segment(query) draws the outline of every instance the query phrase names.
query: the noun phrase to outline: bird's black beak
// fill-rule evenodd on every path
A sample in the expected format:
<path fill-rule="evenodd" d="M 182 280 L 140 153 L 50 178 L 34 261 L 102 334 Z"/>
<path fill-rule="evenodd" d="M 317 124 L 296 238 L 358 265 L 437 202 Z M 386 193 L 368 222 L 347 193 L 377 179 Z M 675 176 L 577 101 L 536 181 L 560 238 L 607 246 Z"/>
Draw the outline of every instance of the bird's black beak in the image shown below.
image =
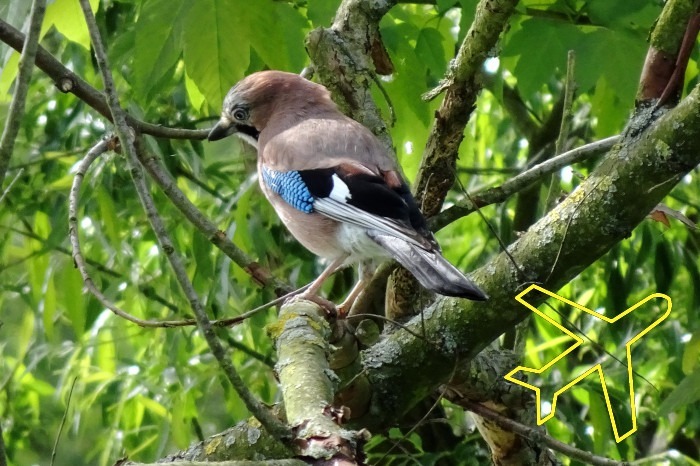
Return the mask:
<path fill-rule="evenodd" d="M 237 132 L 236 126 L 229 121 L 221 119 L 212 129 L 207 137 L 208 141 L 217 141 Z"/>

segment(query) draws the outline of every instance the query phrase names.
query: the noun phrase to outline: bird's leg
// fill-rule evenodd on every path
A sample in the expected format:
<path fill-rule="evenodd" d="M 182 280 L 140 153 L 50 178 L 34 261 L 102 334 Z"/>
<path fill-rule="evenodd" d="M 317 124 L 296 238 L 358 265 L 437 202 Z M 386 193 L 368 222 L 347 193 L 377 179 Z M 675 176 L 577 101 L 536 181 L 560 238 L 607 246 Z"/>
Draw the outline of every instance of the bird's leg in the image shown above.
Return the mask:
<path fill-rule="evenodd" d="M 324 282 L 328 278 L 340 268 L 348 257 L 346 254 L 333 260 L 324 270 L 308 287 L 304 292 L 298 295 L 299 298 L 310 300 L 330 310 L 335 310 L 335 305 L 330 301 L 320 297 L 318 293 Z"/>
<path fill-rule="evenodd" d="M 364 262 L 360 262 L 358 269 L 359 280 L 352 289 L 344 301 L 337 307 L 338 311 L 338 317 L 343 318 L 349 313 L 356 300 L 366 287 L 371 278 L 372 272 L 372 268 L 367 266 Z"/>

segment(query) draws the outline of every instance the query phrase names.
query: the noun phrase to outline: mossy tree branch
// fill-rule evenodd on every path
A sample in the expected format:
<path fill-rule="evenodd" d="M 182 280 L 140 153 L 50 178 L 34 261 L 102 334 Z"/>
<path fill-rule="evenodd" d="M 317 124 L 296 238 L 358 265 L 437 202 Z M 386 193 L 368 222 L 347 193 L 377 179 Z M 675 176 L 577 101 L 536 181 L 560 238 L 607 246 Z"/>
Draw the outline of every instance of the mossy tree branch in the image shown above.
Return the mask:
<path fill-rule="evenodd" d="M 622 140 L 584 182 L 559 205 L 534 225 L 517 241 L 509 247 L 509 253 L 518 266 L 503 252 L 472 275 L 491 297 L 487 304 L 449 298 L 441 299 L 409 322 L 408 328 L 423 335 L 432 345 L 406 332 L 398 331 L 363 353 L 364 372 L 373 387 L 370 410 L 356 422 L 372 429 L 388 425 L 397 413 L 404 412 L 450 377 L 455 365 L 470 359 L 501 334 L 528 315 L 528 311 L 512 298 L 529 283 L 538 283 L 550 290 L 557 290 L 608 251 L 612 246 L 630 235 L 632 231 L 687 172 L 700 163 L 700 88 L 696 88 L 679 106 L 655 120 L 650 110 L 636 115 L 630 123 Z M 543 299 L 530 299 L 536 304 Z"/>

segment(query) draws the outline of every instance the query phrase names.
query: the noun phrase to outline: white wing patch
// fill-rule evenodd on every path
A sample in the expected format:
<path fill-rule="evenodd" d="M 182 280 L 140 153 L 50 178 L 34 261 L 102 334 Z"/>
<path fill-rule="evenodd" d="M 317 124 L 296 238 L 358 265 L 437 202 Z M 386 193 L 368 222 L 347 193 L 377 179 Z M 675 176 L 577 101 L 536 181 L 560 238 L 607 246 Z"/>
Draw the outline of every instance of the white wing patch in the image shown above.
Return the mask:
<path fill-rule="evenodd" d="M 335 200 L 340 202 L 345 203 L 352 198 L 352 196 L 347 185 L 335 172 L 332 176 L 332 180 L 333 186 L 331 191 L 328 197 Z"/>

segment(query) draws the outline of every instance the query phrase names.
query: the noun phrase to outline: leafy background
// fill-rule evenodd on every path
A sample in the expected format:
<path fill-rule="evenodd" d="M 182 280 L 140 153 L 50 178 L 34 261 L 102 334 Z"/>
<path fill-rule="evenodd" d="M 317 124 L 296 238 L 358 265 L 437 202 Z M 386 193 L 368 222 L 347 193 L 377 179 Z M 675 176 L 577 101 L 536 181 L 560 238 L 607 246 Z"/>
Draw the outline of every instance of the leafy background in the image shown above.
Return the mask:
<path fill-rule="evenodd" d="M 0 415 L 11 465 L 48 464 L 58 432 L 64 425 L 54 464 L 111 464 L 124 453 L 134 460 L 152 460 L 220 431 L 247 416 L 242 403 L 221 376 L 200 334 L 194 329 L 144 330 L 117 318 L 82 291 L 82 280 L 73 266 L 67 236 L 67 196 L 76 162 L 108 129 L 108 123 L 71 95 L 62 94 L 37 70 L 31 86 L 27 108 L 8 178 L 20 177 L 0 208 Z M 535 125 L 545 121 L 561 93 L 567 50 L 575 50 L 577 92 L 572 147 L 620 132 L 632 109 L 648 33 L 663 4 L 656 0 L 530 0 L 521 2 L 499 49 L 488 63 L 488 91 L 482 92 L 460 148 L 459 179 L 465 190 L 499 184 L 526 165 L 530 143 L 504 106 L 504 88 L 515 88 Z M 700 426 L 700 271 L 698 267 L 699 232 L 671 218 L 668 225 L 650 220 L 558 293 L 592 308 L 618 312 L 652 292 L 667 292 L 674 300 L 673 316 L 633 348 L 639 433 L 616 445 L 597 382 L 590 378 L 560 401 L 557 418 L 546 425 L 552 437 L 602 455 L 629 460 L 673 449 L 665 461 L 698 465 Z M 303 39 L 312 28 L 329 25 L 340 1 L 204 0 L 91 0 L 108 48 L 123 105 L 142 120 L 187 128 L 211 127 L 227 89 L 247 73 L 267 67 L 298 72 L 308 63 Z M 181 317 L 188 305 L 164 264 L 119 155 L 109 155 L 93 165 L 81 198 L 81 236 L 99 289 L 134 315 L 150 319 Z M 213 144 L 149 139 L 149 149 L 163 159 L 190 200 L 225 230 L 238 246 L 297 286 L 310 281 L 322 268 L 313 256 L 291 239 L 259 192 L 253 174 L 254 154 L 242 144 Z M 396 70 L 380 81 L 389 98 L 373 89 L 386 119 L 397 115 L 390 132 L 407 177 L 415 177 L 437 102 L 425 103 L 420 96 L 438 83 L 473 18 L 475 0 L 438 0 L 432 5 L 399 4 L 381 22 L 381 33 Z M 211 317 L 232 316 L 264 303 L 271 298 L 182 219 L 161 193 L 153 192 Z M 562 379 L 594 361 L 603 360 L 606 372 L 615 376 L 611 389 L 622 422 L 631 415 L 625 407 L 626 369 L 603 351 L 624 359 L 623 341 L 660 312 L 652 306 L 622 327 L 606 327 L 568 309 L 559 308 L 591 340 L 556 370 Z M 434 452 L 421 436 L 394 429 L 370 442 L 371 459 L 380 459 L 393 441 L 405 444 L 381 461 L 404 464 L 409 452 L 424 465 L 453 460 L 482 464 L 489 453 L 462 409 L 443 403 L 457 441 L 449 450 Z M 50 2 L 42 30 L 42 45 L 96 88 L 100 86 L 81 12 L 74 0 Z M 234 361 L 252 390 L 269 403 L 280 400 L 271 366 L 275 356 L 264 326 L 275 318 L 267 312 L 219 334 L 235 350 Z M 463 269 L 475 268 L 499 251 L 497 240 L 479 215 L 470 215 L 437 233 L 447 257 Z M 549 360 L 561 351 L 557 333 L 540 321 L 531 321 L 525 364 Z M 665 204 L 695 221 L 700 207 L 698 175 L 693 171 L 673 192 Z M 6 115 L 16 71 L 17 54 L 1 47 L 0 116 Z M 513 238 L 514 200 L 482 210 L 502 238 Z M 29 6 L 25 0 L 1 0 L 0 15 L 18 28 L 24 24 Z M 592 160 L 562 171 L 565 189 L 570 192 L 595 164 Z M 325 290 L 338 299 L 352 282 L 351 272 L 340 274 Z M 697 55 L 692 56 L 686 85 L 696 83 Z M 463 198 L 461 187 L 455 187 L 447 202 Z M 545 185 L 537 212 L 544 212 Z"/>

